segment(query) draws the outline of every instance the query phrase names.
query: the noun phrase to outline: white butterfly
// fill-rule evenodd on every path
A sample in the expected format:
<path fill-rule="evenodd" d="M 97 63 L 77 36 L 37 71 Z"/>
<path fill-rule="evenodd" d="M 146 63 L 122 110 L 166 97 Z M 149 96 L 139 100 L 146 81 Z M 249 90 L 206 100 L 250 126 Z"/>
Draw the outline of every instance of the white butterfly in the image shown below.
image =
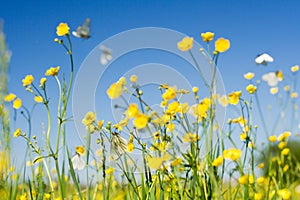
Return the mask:
<path fill-rule="evenodd" d="M 81 154 L 76 153 L 72 158 L 71 160 L 73 165 L 74 170 L 81 170 L 85 168 L 85 162 L 80 155 Z"/>
<path fill-rule="evenodd" d="M 263 54 L 258 55 L 255 60 L 256 64 L 268 65 L 266 64 L 274 61 L 273 57 L 272 57 L 268 54 L 267 53 L 263 53 Z"/>
<path fill-rule="evenodd" d="M 262 77 L 262 80 L 266 81 L 269 86 L 272 87 L 276 86 L 278 83 L 278 82 L 282 80 L 283 79 L 281 79 L 277 76 L 278 72 L 270 72 L 266 74 L 265 73 Z"/>
<path fill-rule="evenodd" d="M 72 33 L 75 37 L 88 39 L 90 36 L 90 18 L 86 18 L 86 19 L 82 25 L 83 26 L 78 26 L 75 32 L 74 30 Z"/>
<path fill-rule="evenodd" d="M 101 51 L 100 61 L 102 65 L 106 65 L 108 62 L 108 61 L 112 60 L 112 58 L 111 49 L 108 48 L 103 45 L 99 45 L 101 46 L 99 47 Z"/>
<path fill-rule="evenodd" d="M 123 138 L 117 133 L 113 133 L 112 135 L 111 142 L 111 150 L 110 148 L 111 157 L 116 160 L 119 159 L 120 156 L 125 153 L 125 152 L 127 148 L 127 141 Z"/>

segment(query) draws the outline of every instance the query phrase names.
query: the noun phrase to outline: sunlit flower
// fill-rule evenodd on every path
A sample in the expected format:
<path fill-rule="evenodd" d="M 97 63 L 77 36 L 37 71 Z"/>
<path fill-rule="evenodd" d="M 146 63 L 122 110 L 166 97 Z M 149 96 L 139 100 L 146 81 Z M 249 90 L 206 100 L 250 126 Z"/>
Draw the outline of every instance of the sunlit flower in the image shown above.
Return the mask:
<path fill-rule="evenodd" d="M 127 81 L 126 82 L 126 78 L 125 77 L 121 77 L 118 81 L 119 84 L 121 84 L 121 86 L 125 86 Z"/>
<path fill-rule="evenodd" d="M 227 51 L 230 47 L 230 41 L 224 38 L 220 38 L 216 40 L 215 45 L 215 51 L 219 52 L 220 53 Z"/>
<path fill-rule="evenodd" d="M 89 111 L 85 116 L 83 120 L 82 118 L 82 123 L 87 126 L 92 125 L 96 120 L 96 113 Z"/>
<path fill-rule="evenodd" d="M 134 151 L 134 143 L 133 142 L 129 142 L 127 145 L 127 151 L 130 152 L 130 153 Z"/>
<path fill-rule="evenodd" d="M 279 87 L 271 87 L 270 89 L 270 93 L 274 95 L 277 94 L 279 89 L 277 88 Z"/>
<path fill-rule="evenodd" d="M 289 169 L 289 165 L 287 163 L 283 168 L 283 172 L 287 172 Z"/>
<path fill-rule="evenodd" d="M 34 81 L 34 77 L 31 75 L 26 75 L 24 79 L 22 81 L 24 87 L 25 87 L 29 85 Z"/>
<path fill-rule="evenodd" d="M 274 143 L 275 141 L 276 143 L 277 139 L 276 135 L 273 135 L 269 136 L 269 141 Z"/>
<path fill-rule="evenodd" d="M 99 130 L 102 129 L 104 121 L 105 120 L 98 120 L 97 125 Z"/>
<path fill-rule="evenodd" d="M 59 72 L 60 66 L 56 66 L 58 67 L 50 67 L 50 68 L 46 70 L 45 75 L 48 76 L 56 76 Z"/>
<path fill-rule="evenodd" d="M 76 153 L 81 154 L 79 155 L 84 155 L 85 154 L 85 150 L 83 146 L 76 146 Z"/>
<path fill-rule="evenodd" d="M 173 102 L 169 104 L 167 109 L 166 112 L 167 114 L 174 115 L 175 113 L 180 111 L 180 107 L 179 106 L 180 104 L 176 101 Z"/>
<path fill-rule="evenodd" d="M 130 81 L 133 83 L 136 83 L 138 79 L 139 78 L 135 75 L 131 75 L 130 77 Z"/>
<path fill-rule="evenodd" d="M 183 114 L 188 112 L 189 111 L 189 107 L 188 103 L 181 103 L 179 106 L 179 112 L 181 112 Z"/>
<path fill-rule="evenodd" d="M 237 105 L 239 101 L 239 99 L 242 93 L 241 91 L 234 91 L 236 92 L 232 92 L 231 94 L 228 94 L 229 103 L 233 105 Z"/>
<path fill-rule="evenodd" d="M 223 152 L 223 156 L 225 159 L 229 159 L 230 160 L 235 161 L 240 158 L 242 151 L 238 149 L 232 148 L 231 149 L 225 150 Z"/>
<path fill-rule="evenodd" d="M 19 137 L 21 134 L 21 129 L 19 128 L 17 128 L 14 133 L 14 135 L 13 133 L 14 137 Z"/>
<path fill-rule="evenodd" d="M 289 154 L 290 150 L 289 148 L 285 148 L 281 151 L 281 155 L 284 155 L 285 156 Z"/>
<path fill-rule="evenodd" d="M 282 141 L 290 137 L 291 136 L 291 132 L 287 131 L 284 132 L 278 136 L 277 140 L 280 141 Z"/>
<path fill-rule="evenodd" d="M 181 158 L 177 158 L 171 162 L 171 166 L 173 166 L 173 167 L 181 164 L 182 163 L 182 159 Z"/>
<path fill-rule="evenodd" d="M 265 179 L 262 175 L 260 178 L 259 176 L 256 180 L 257 183 L 260 184 L 264 183 Z"/>
<path fill-rule="evenodd" d="M 176 93 L 177 89 L 175 85 L 174 87 L 168 87 L 166 91 L 164 91 L 166 92 L 162 94 L 162 98 L 165 100 L 169 100 L 167 101 L 171 100 L 176 97 Z"/>
<path fill-rule="evenodd" d="M 56 30 L 56 34 L 59 36 L 63 36 L 69 34 L 69 31 L 70 29 L 67 23 L 61 23 L 57 26 Z"/>
<path fill-rule="evenodd" d="M 278 145 L 279 150 L 280 149 L 284 149 L 282 148 L 286 147 L 287 143 L 285 142 L 280 142 Z"/>
<path fill-rule="evenodd" d="M 286 188 L 284 189 L 278 190 L 277 193 L 283 200 L 289 200 L 291 197 L 291 192 L 287 189 Z"/>
<path fill-rule="evenodd" d="M 238 182 L 243 185 L 247 183 L 248 183 L 249 180 L 248 175 L 244 175 L 242 176 L 238 179 Z"/>
<path fill-rule="evenodd" d="M 110 167 L 109 168 L 105 170 L 105 174 L 109 175 L 113 173 L 114 173 L 115 169 L 116 168 Z"/>
<path fill-rule="evenodd" d="M 246 88 L 247 92 L 251 93 L 249 94 L 254 94 L 256 92 L 257 88 L 257 87 L 252 84 L 248 85 Z"/>
<path fill-rule="evenodd" d="M 43 97 L 39 96 L 35 96 L 34 99 L 35 102 L 39 103 L 43 102 Z"/>
<path fill-rule="evenodd" d="M 13 108 L 18 109 L 22 106 L 22 100 L 19 98 L 18 98 L 14 100 L 13 103 Z"/>
<path fill-rule="evenodd" d="M 298 97 L 298 93 L 296 92 L 292 92 L 290 95 L 291 98 L 297 98 Z"/>
<path fill-rule="evenodd" d="M 27 200 L 28 198 L 27 197 L 27 193 L 25 193 L 21 195 L 19 199 L 22 200 Z"/>
<path fill-rule="evenodd" d="M 244 132 L 240 134 L 240 139 L 241 141 L 245 141 L 247 138 L 247 134 L 248 133 Z"/>
<path fill-rule="evenodd" d="M 139 110 L 137 104 L 133 103 L 129 105 L 126 111 L 126 114 L 128 118 L 133 118 L 135 117 L 139 114 Z"/>
<path fill-rule="evenodd" d="M 16 97 L 17 96 L 13 93 L 11 93 L 9 94 L 4 97 L 4 101 L 9 102 L 13 101 Z"/>
<path fill-rule="evenodd" d="M 40 86 L 39 87 L 43 88 L 44 87 L 47 80 L 45 77 L 42 77 L 40 80 Z"/>
<path fill-rule="evenodd" d="M 259 164 L 258 165 L 257 167 L 261 169 L 264 168 L 265 164 L 263 162 Z"/>
<path fill-rule="evenodd" d="M 188 143 L 194 142 L 198 142 L 196 141 L 200 140 L 200 136 L 195 133 L 187 133 L 182 137 L 182 141 L 185 142 L 190 142 Z"/>
<path fill-rule="evenodd" d="M 163 158 L 159 157 L 152 157 L 148 158 L 148 165 L 151 169 L 155 169 L 156 170 L 160 168 L 164 161 Z"/>
<path fill-rule="evenodd" d="M 293 72 L 297 72 L 299 70 L 299 66 L 297 65 L 293 66 L 289 69 Z"/>
<path fill-rule="evenodd" d="M 212 165 L 216 167 L 218 167 L 222 165 L 224 160 L 223 156 L 221 156 L 217 157 L 217 158 L 213 160 Z"/>
<path fill-rule="evenodd" d="M 263 193 L 257 192 L 259 193 L 255 193 L 254 196 L 254 200 L 262 200 L 264 196 Z"/>
<path fill-rule="evenodd" d="M 177 45 L 178 49 L 182 51 L 186 51 L 190 50 L 193 46 L 193 41 L 194 39 L 190 37 L 184 37 L 181 41 L 177 43 Z"/>
<path fill-rule="evenodd" d="M 251 72 L 247 72 L 249 73 L 244 74 L 244 78 L 248 80 L 250 80 L 254 78 L 255 74 Z"/>
<path fill-rule="evenodd" d="M 109 87 L 109 89 L 107 91 L 107 95 L 108 95 L 110 99 L 115 99 L 119 97 L 120 97 L 120 96 L 122 93 L 122 84 L 121 84 L 118 82 L 114 83 Z"/>
<path fill-rule="evenodd" d="M 192 88 L 193 93 L 197 93 L 199 90 L 199 88 L 195 86 L 195 87 Z"/>
<path fill-rule="evenodd" d="M 209 42 L 213 40 L 214 36 L 214 33 L 210 32 L 204 32 L 206 33 L 201 33 L 202 40 L 205 42 Z"/>
<path fill-rule="evenodd" d="M 228 106 L 229 102 L 229 101 L 226 95 L 222 95 L 218 100 L 219 104 L 223 106 L 224 107 Z"/>
<path fill-rule="evenodd" d="M 143 128 L 147 125 L 148 121 L 148 117 L 144 114 L 140 114 L 137 116 L 136 117 L 133 122 L 134 126 L 138 129 L 142 129 Z"/>

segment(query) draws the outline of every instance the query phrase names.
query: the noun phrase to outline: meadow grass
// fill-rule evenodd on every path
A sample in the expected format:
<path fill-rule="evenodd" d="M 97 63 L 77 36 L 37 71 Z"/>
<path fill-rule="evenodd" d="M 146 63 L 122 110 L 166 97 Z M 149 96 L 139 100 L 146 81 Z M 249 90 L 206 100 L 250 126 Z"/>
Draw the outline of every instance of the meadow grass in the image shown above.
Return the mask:
<path fill-rule="evenodd" d="M 76 147 L 76 152 L 71 152 L 68 143 L 66 123 L 72 123 L 67 112 L 74 76 L 73 50 L 69 26 L 63 22 L 57 26 L 57 37 L 54 41 L 67 53 L 70 64 L 70 76 L 66 79 L 60 76 L 60 66 L 49 68 L 37 84 L 33 75 L 28 75 L 22 80 L 25 90 L 34 96 L 35 104 L 42 104 L 48 116 L 43 136 L 36 135 L 31 131 L 34 124 L 31 120 L 32 113 L 16 95 L 7 91 L 7 74 L 8 60 L 4 36 L 2 32 L 0 36 L 1 52 L 1 78 L 0 99 L 1 129 L 0 176 L 0 199 L 134 199 L 138 200 L 163 199 L 274 199 L 296 199 L 300 197 L 299 169 L 299 153 L 296 148 L 299 143 L 291 138 L 295 134 L 287 130 L 280 132 L 276 124 L 285 120 L 291 121 L 296 114 L 297 78 L 298 66 L 291 66 L 290 80 L 285 79 L 280 69 L 265 77 L 264 81 L 273 85 L 270 89 L 271 94 L 280 99 L 274 125 L 268 126 L 259 95 L 262 82 L 254 80 L 255 74 L 251 72 L 245 74 L 245 81 L 249 83 L 245 89 L 234 91 L 226 95 L 217 94 L 216 78 L 217 64 L 220 56 L 230 48 L 230 41 L 224 38 L 218 38 L 214 43 L 214 51 L 211 46 L 215 34 L 208 32 L 200 35 L 207 48 L 199 50 L 211 65 L 211 78 L 204 77 L 199 64 L 191 51 L 194 39 L 187 36 L 177 43 L 178 49 L 190 55 L 193 59 L 204 84 L 209 92 L 208 96 L 200 99 L 202 88 L 193 87 L 191 91 L 162 83 L 158 89 L 161 93 L 160 110 L 152 108 L 145 99 L 137 76 L 133 75 L 128 80 L 123 76 L 107 89 L 107 94 L 110 99 L 120 98 L 124 100 L 122 105 L 116 105 L 116 109 L 123 109 L 124 114 L 118 123 L 106 122 L 97 118 L 95 111 L 89 111 L 81 121 L 86 128 L 85 143 Z M 28 144 L 21 170 L 17 170 L 10 156 L 10 139 L 24 139 Z M 51 119 L 50 98 L 47 94 L 48 82 L 51 78 L 55 79 L 59 93 L 57 108 L 57 119 Z M 28 124 L 28 130 L 16 129 L 10 132 L 8 105 L 13 107 L 14 112 L 20 114 Z M 220 124 L 216 119 L 218 105 L 234 109 L 237 114 L 227 119 L 225 124 Z M 195 104 L 180 101 L 184 95 L 192 95 Z M 279 94 L 277 84 L 284 81 L 288 84 L 282 91 L 282 98 Z M 258 144 L 258 132 L 264 134 L 264 145 Z M 127 102 L 123 96 L 126 92 L 133 97 L 134 102 Z M 253 117 L 254 106 L 258 113 L 258 120 Z M 291 113 L 291 118 L 284 117 L 279 113 Z M 143 136 L 147 133 L 149 137 L 147 142 Z M 42 145 L 38 141 L 42 136 L 44 141 Z M 94 150 L 91 144 L 96 144 L 98 149 Z M 261 121 L 261 127 L 255 124 Z M 125 134 L 130 137 L 125 139 Z M 50 139 L 55 137 L 56 141 Z"/>

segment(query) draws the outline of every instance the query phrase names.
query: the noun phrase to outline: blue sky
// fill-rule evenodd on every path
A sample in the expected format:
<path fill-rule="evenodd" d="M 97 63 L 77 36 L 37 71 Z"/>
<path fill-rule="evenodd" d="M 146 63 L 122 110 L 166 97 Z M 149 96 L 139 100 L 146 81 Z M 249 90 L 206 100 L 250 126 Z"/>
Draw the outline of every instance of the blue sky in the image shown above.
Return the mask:
<path fill-rule="evenodd" d="M 87 40 L 72 38 L 74 51 L 75 71 L 79 70 L 81 64 L 91 51 L 100 43 L 110 37 L 121 32 L 135 28 L 150 27 L 159 27 L 171 29 L 193 37 L 201 44 L 200 33 L 208 31 L 215 32 L 215 36 L 228 38 L 231 42 L 231 49 L 222 55 L 219 62 L 219 68 L 227 92 L 240 89 L 244 90 L 247 83 L 243 78 L 243 74 L 249 71 L 256 73 L 258 77 L 267 72 L 281 69 L 287 73 L 290 67 L 299 63 L 300 30 L 299 26 L 300 12 L 300 2 L 296 0 L 250 0 L 246 1 L 228 0 L 202 0 L 196 1 L 164 0 L 140 1 L 136 0 L 128 1 L 73 1 L 69 0 L 63 1 L 32 1 L 28 2 L 11 0 L 1 4 L 0 11 L 0 16 L 4 21 L 4 26 L 8 47 L 12 51 L 12 55 L 9 72 L 9 91 L 13 92 L 23 98 L 25 102 L 31 100 L 32 96 L 25 92 L 21 84 L 22 78 L 27 74 L 33 74 L 37 80 L 42 76 L 47 68 L 58 65 L 62 65 L 62 72 L 68 74 L 69 67 L 68 58 L 62 48 L 53 42 L 56 26 L 61 22 L 67 22 L 73 31 L 87 17 L 91 18 L 91 38 Z M 268 66 L 256 66 L 254 62 L 255 57 L 262 52 L 267 52 L 275 58 L 275 62 Z M 99 86 L 102 90 L 121 75 L 118 70 L 109 70 L 104 86 Z M 53 97 L 57 94 L 57 89 L 49 89 Z M 145 57 L 145 62 L 153 62 L 153 57 Z M 144 60 L 139 60 L 135 65 L 142 64 Z M 48 84 L 56 85 L 54 80 Z M 35 130 L 41 130 L 39 124 Z M 194 77 L 192 73 L 185 76 Z M 133 63 L 128 59 L 126 64 Z M 42 112 L 36 115 L 37 120 Z M 265 107 L 269 102 L 264 102 Z M 109 100 L 103 100 L 106 104 Z M 101 111 L 97 111 L 100 115 Z"/>

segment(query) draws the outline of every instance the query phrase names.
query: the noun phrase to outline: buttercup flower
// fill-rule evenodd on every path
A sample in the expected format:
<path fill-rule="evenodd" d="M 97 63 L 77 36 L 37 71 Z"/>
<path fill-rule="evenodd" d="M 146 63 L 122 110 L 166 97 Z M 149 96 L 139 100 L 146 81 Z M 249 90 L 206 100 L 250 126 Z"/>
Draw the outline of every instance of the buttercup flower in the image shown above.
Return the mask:
<path fill-rule="evenodd" d="M 256 92 L 257 88 L 257 87 L 252 84 L 248 85 L 246 88 L 247 92 L 251 93 L 249 94 L 254 94 Z"/>
<path fill-rule="evenodd" d="M 14 135 L 13 133 L 14 137 L 19 137 L 21 134 L 21 129 L 19 128 L 17 128 L 14 133 Z"/>
<path fill-rule="evenodd" d="M 224 107 L 228 106 L 229 102 L 229 100 L 228 100 L 226 95 L 222 95 L 218 100 L 219 104 L 223 106 Z"/>
<path fill-rule="evenodd" d="M 34 99 L 35 102 L 39 103 L 43 102 L 43 97 L 39 96 L 35 96 Z"/>
<path fill-rule="evenodd" d="M 178 41 L 177 47 L 178 45 L 178 49 L 182 51 L 186 51 L 190 50 L 193 46 L 193 41 L 194 39 L 190 37 L 184 37 L 179 43 Z"/>
<path fill-rule="evenodd" d="M 67 23 L 61 23 L 57 26 L 56 30 L 56 34 L 59 36 L 63 36 L 69 34 L 69 31 L 70 29 Z"/>
<path fill-rule="evenodd" d="M 79 155 L 84 155 L 85 151 L 84 147 L 82 146 L 76 146 L 76 153 L 81 154 Z"/>
<path fill-rule="evenodd" d="M 47 80 L 45 77 L 42 77 L 40 80 L 40 86 L 39 87 L 43 88 Z"/>
<path fill-rule="evenodd" d="M 197 93 L 199 89 L 198 87 L 193 87 L 192 89 L 193 93 Z"/>
<path fill-rule="evenodd" d="M 115 99 L 119 97 L 122 93 L 122 84 L 121 84 L 117 82 L 115 83 L 113 83 L 107 91 L 107 95 L 108 95 L 110 99 Z"/>
<path fill-rule="evenodd" d="M 24 87 L 28 86 L 29 85 L 33 82 L 34 78 L 32 75 L 26 75 L 24 79 L 22 81 Z"/>
<path fill-rule="evenodd" d="M 299 66 L 297 65 L 293 66 L 289 69 L 293 72 L 297 72 L 299 70 Z"/>
<path fill-rule="evenodd" d="M 127 151 L 131 153 L 132 151 L 133 153 L 134 147 L 134 143 L 130 142 L 127 144 Z"/>
<path fill-rule="evenodd" d="M 201 33 L 202 40 L 205 42 L 209 42 L 213 40 L 214 36 L 214 33 L 210 32 L 204 32 L 206 33 Z"/>
<path fill-rule="evenodd" d="M 229 159 L 230 160 L 235 161 L 240 158 L 242 151 L 238 149 L 232 148 L 231 149 L 225 150 L 223 152 L 223 156 L 225 159 Z"/>
<path fill-rule="evenodd" d="M 127 109 L 126 113 L 128 118 L 132 118 L 136 117 L 139 113 L 138 107 L 137 104 L 133 103 L 134 104 L 130 104 Z"/>
<path fill-rule="evenodd" d="M 273 135 L 269 136 L 269 141 L 274 143 L 274 141 L 275 143 L 277 139 L 276 135 Z"/>
<path fill-rule="evenodd" d="M 61 66 L 56 66 L 58 67 L 51 67 L 47 70 L 46 71 L 45 75 L 48 76 L 56 76 L 58 74 L 60 67 Z"/>
<path fill-rule="evenodd" d="M 215 43 L 215 51 L 221 53 L 227 51 L 230 47 L 230 41 L 224 38 L 219 38 Z"/>
<path fill-rule="evenodd" d="M 135 120 L 133 122 L 134 126 L 138 129 L 142 129 L 143 128 L 147 125 L 148 121 L 148 117 L 144 114 L 138 114 L 140 115 L 136 116 Z"/>
<path fill-rule="evenodd" d="M 13 101 L 16 97 L 17 96 L 13 93 L 11 93 L 9 94 L 4 97 L 4 101 L 9 102 Z"/>
<path fill-rule="evenodd" d="M 216 158 L 212 163 L 213 166 L 217 167 L 222 165 L 223 164 L 223 160 L 224 160 L 223 156 L 220 156 Z"/>
<path fill-rule="evenodd" d="M 87 126 L 92 125 L 96 120 L 96 113 L 89 111 L 85 116 L 85 117 L 82 121 L 83 124 Z"/>
<path fill-rule="evenodd" d="M 200 136 L 194 133 L 186 133 L 183 137 L 183 139 L 182 137 L 183 142 L 191 142 L 189 143 L 194 142 L 198 142 L 196 141 L 200 140 Z"/>
<path fill-rule="evenodd" d="M 166 92 L 162 94 L 162 98 L 165 100 L 169 100 L 167 101 L 171 100 L 176 97 L 176 93 L 177 89 L 175 85 L 174 87 L 170 87 L 165 91 Z"/>
<path fill-rule="evenodd" d="M 244 74 L 244 78 L 248 80 L 250 80 L 254 78 L 255 74 L 251 72 L 247 72 L 249 73 Z"/>
<path fill-rule="evenodd" d="M 20 98 L 16 98 L 18 99 L 14 100 L 13 104 L 13 108 L 15 109 L 19 109 L 22 105 L 22 100 Z"/>
<path fill-rule="evenodd" d="M 237 105 L 239 101 L 239 99 L 242 93 L 241 91 L 234 91 L 236 92 L 232 92 L 232 93 L 228 95 L 229 103 L 233 105 Z"/>
<path fill-rule="evenodd" d="M 138 78 L 136 75 L 132 75 L 130 78 L 130 80 L 132 83 L 136 83 L 138 79 Z"/>
<path fill-rule="evenodd" d="M 286 188 L 284 189 L 278 190 L 277 193 L 283 200 L 289 200 L 291 197 L 291 192 L 287 189 Z"/>
<path fill-rule="evenodd" d="M 278 87 L 271 87 L 270 89 L 270 93 L 274 95 L 278 93 Z"/>

